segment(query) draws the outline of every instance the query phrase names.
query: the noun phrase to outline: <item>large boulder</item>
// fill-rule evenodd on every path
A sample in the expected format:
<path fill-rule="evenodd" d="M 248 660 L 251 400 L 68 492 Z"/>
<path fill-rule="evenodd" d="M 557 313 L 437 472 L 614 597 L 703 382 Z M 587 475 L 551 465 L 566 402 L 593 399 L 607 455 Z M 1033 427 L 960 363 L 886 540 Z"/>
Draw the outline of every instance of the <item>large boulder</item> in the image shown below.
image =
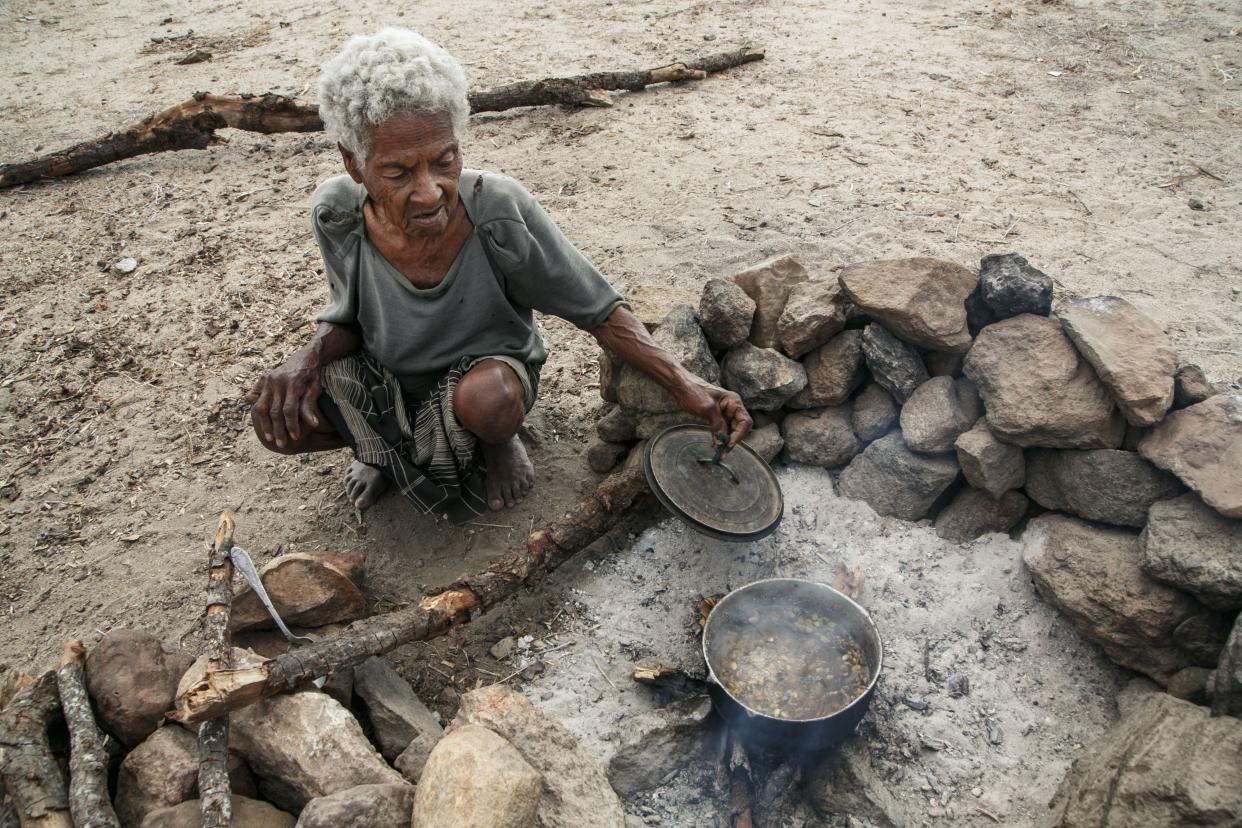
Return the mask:
<path fill-rule="evenodd" d="M 474 724 L 454 728 L 433 750 L 415 794 L 412 828 L 528 828 L 534 825 L 541 798 L 542 780 L 539 772 L 529 764 L 510 742 L 487 728 Z M 587 820 L 582 825 L 595 824 Z"/>
<path fill-rule="evenodd" d="M 315 627 L 358 619 L 366 615 L 367 605 L 359 586 L 362 557 L 360 553 L 287 553 L 274 559 L 259 570 L 259 576 L 273 604 L 286 624 L 307 627 Z M 229 629 L 235 631 L 273 628 L 274 623 L 256 593 L 247 586 L 233 598 Z"/>
<path fill-rule="evenodd" d="M 900 422 L 903 435 L 908 448 L 919 453 L 936 454 L 953 451 L 956 439 L 973 426 L 981 414 L 977 390 L 969 380 L 956 380 L 946 376 L 932 377 L 916 389 L 900 411 Z"/>
<path fill-rule="evenodd" d="M 871 443 L 840 475 L 839 490 L 844 497 L 866 501 L 877 513 L 913 521 L 925 517 L 934 503 L 958 476 L 959 468 L 954 455 L 923 455 L 912 452 L 906 445 L 900 432 L 893 432 Z"/>
<path fill-rule="evenodd" d="M 1229 716 L 1242 719 L 1242 615 L 1235 620 L 1232 631 L 1220 655 L 1214 678 L 1212 698 L 1212 715 L 1217 716 Z"/>
<path fill-rule="evenodd" d="M 198 739 L 179 725 L 164 725 L 126 755 L 120 766 L 114 803 L 115 811 L 124 826 L 139 826 L 148 814 L 198 797 Z M 253 797 L 258 795 L 255 782 L 248 769 L 237 755 L 230 753 L 228 763 L 230 789 L 236 794 Z"/>
<path fill-rule="evenodd" d="M 415 787 L 408 784 L 374 784 L 354 787 L 323 797 L 311 800 L 299 815 L 295 828 L 409 828 L 414 804 Z"/>
<path fill-rule="evenodd" d="M 1211 718 L 1205 709 L 1163 693 L 1148 693 L 1135 702 L 1115 727 L 1083 750 L 1070 768 L 1049 807 L 1050 814 L 1041 824 L 1047 828 L 1098 828 L 1102 826 L 1124 826 L 1128 828 L 1171 828 L 1183 826 L 1234 826 L 1242 824 L 1242 764 L 1242 722 L 1232 718 Z"/>
<path fill-rule="evenodd" d="M 839 333 L 825 344 L 808 353 L 803 362 L 807 377 L 807 385 L 786 403 L 792 408 L 809 408 L 838 405 L 845 402 L 866 376 L 864 355 L 862 349 L 862 331 L 850 330 Z"/>
<path fill-rule="evenodd" d="M 846 465 L 857 453 L 860 447 L 851 427 L 851 407 L 846 405 L 792 412 L 787 415 L 781 424 L 785 455 L 787 461 L 830 468 Z"/>
<path fill-rule="evenodd" d="M 1179 410 L 1201 402 L 1218 393 L 1218 389 L 1209 381 L 1201 367 L 1192 363 L 1180 363 L 1174 376 L 1174 393 L 1173 408 Z"/>
<path fill-rule="evenodd" d="M 926 368 L 917 350 L 894 335 L 880 324 L 870 323 L 863 330 L 862 346 L 866 364 L 876 382 L 886 390 L 900 403 L 904 403 L 918 386 L 929 378 Z"/>
<path fill-rule="evenodd" d="M 711 279 L 705 283 L 699 303 L 699 321 L 707 340 L 714 350 L 727 350 L 737 346 L 749 337 L 756 309 L 755 301 L 735 282 L 723 279 Z"/>
<path fill-rule="evenodd" d="M 807 382 L 807 374 L 802 364 L 790 359 L 772 348 L 761 348 L 745 342 L 725 355 L 723 362 L 723 382 L 725 387 L 738 393 L 747 408 L 762 411 L 776 410 L 805 387 Z"/>
<path fill-rule="evenodd" d="M 655 330 L 672 310 L 679 305 L 695 305 L 698 298 L 695 293 L 689 290 L 665 284 L 655 284 L 645 283 L 636 286 L 628 291 L 625 298 L 630 310 L 639 321 L 643 323 L 649 332 Z"/>
<path fill-rule="evenodd" d="M 743 441 L 760 456 L 765 462 L 770 463 L 780 454 L 784 447 L 784 441 L 779 424 L 772 422 L 752 430 Z"/>
<path fill-rule="evenodd" d="M 1083 636 L 1097 643 L 1112 660 L 1123 666 L 1144 673 L 1165 686 L 1172 675 L 1187 666 L 1212 666 L 1212 656 L 1204 657 L 1214 647 L 1218 653 L 1226 634 L 1218 618 L 1188 595 L 1149 578 L 1140 568 L 1141 544 L 1138 533 L 1091 524 L 1065 515 L 1050 513 L 1032 519 L 1022 535 L 1024 561 L 1041 596 L 1061 610 Z"/>
<path fill-rule="evenodd" d="M 1192 594 L 1212 608 L 1225 612 L 1242 609 L 1242 521 L 1224 518 L 1192 492 L 1151 505 L 1143 535 L 1142 568 L 1148 575 Z"/>
<path fill-rule="evenodd" d="M 259 780 L 259 787 L 265 798 L 286 810 L 298 812 L 312 799 L 366 784 L 404 784 L 402 777 L 386 764 L 367 739 L 354 716 L 335 700 L 321 692 L 306 691 L 269 697 L 231 714 L 230 741 L 232 746 L 246 761 Z"/>
<path fill-rule="evenodd" d="M 980 418 L 974 425 L 955 440 L 954 445 L 963 474 L 971 485 L 988 493 L 994 498 L 999 498 L 1004 492 L 1021 487 L 1025 481 L 1025 461 L 1023 452 L 1020 448 L 1000 441 L 990 429 L 985 418 Z"/>
<path fill-rule="evenodd" d="M 1242 518 L 1242 433 L 1242 394 L 1216 395 L 1202 402 L 1172 413 L 1139 442 L 1139 453 L 1154 464 L 1173 473 L 1202 496 L 1203 500 L 1228 518 Z"/>
<path fill-rule="evenodd" d="M 366 707 L 366 713 L 382 755 L 390 761 L 394 760 L 417 738 L 423 735 L 437 741 L 443 731 L 438 718 L 418 698 L 410 686 L 388 662 L 378 657 L 372 657 L 356 667 L 354 675 L 354 690 Z"/>
<path fill-rule="evenodd" d="M 890 393 L 877 383 L 872 382 L 867 384 L 854 400 L 852 420 L 852 427 L 858 439 L 864 443 L 868 443 L 886 434 L 898 420 L 898 407 Z"/>
<path fill-rule="evenodd" d="M 625 816 L 617 795 L 609 785 L 603 769 L 580 745 L 563 725 L 535 709 L 526 699 L 508 687 L 491 685 L 462 695 L 458 714 L 448 732 L 470 724 L 482 725 L 506 739 L 544 779 L 537 823 L 543 828 L 576 828 L 587 825 L 603 828 L 624 828 Z M 425 769 L 419 790 L 426 786 L 428 769 Z"/>
<path fill-rule="evenodd" d="M 782 351 L 792 358 L 798 358 L 827 342 L 846 327 L 848 302 L 838 280 L 811 281 L 793 285 L 786 304 L 778 321 L 777 334 L 778 343 Z"/>
<path fill-rule="evenodd" d="M 1149 426 L 1161 421 L 1172 404 L 1177 356 L 1161 327 L 1127 301 L 1112 295 L 1064 302 L 1055 312 L 1064 329 L 1078 350 L 1092 366 L 1100 380 L 1111 392 L 1126 420 L 1134 426 Z"/>
<path fill-rule="evenodd" d="M 978 283 L 977 275 L 957 264 L 928 258 L 909 258 L 861 263 L 847 267 L 840 273 L 840 281 L 849 297 L 858 308 L 904 340 L 919 347 L 937 351 L 962 352 L 970 348 L 971 336 L 968 329 L 964 301 Z"/>
<path fill-rule="evenodd" d="M 733 276 L 733 280 L 757 304 L 749 340 L 752 344 L 761 348 L 775 348 L 778 344 L 779 320 L 793 287 L 811 278 L 797 257 L 786 255 L 766 261 Z"/>
<path fill-rule="evenodd" d="M 641 713 L 626 720 L 621 743 L 610 760 L 607 773 L 612 786 L 623 798 L 659 786 L 666 777 L 680 769 L 704 763 L 716 734 L 711 700 L 706 696 L 698 696 L 673 703 L 665 707 Z"/>
<path fill-rule="evenodd" d="M 974 487 L 964 487 L 937 515 L 934 522 L 935 531 L 940 537 L 959 543 L 964 543 L 991 532 L 1006 532 L 1018 523 L 1025 514 L 1029 504 L 1025 496 L 1015 491 L 1006 491 L 998 499 Z"/>
<path fill-rule="evenodd" d="M 233 828 L 295 828 L 295 817 L 266 802 L 234 794 L 231 798 L 232 816 L 230 824 Z M 201 828 L 201 803 L 197 798 L 174 806 L 160 809 L 149 814 L 141 824 L 141 828 Z"/>
<path fill-rule="evenodd" d="M 1065 511 L 1081 517 L 1110 524 L 1140 528 L 1147 522 L 1148 511 L 1155 502 L 1175 497 L 1185 489 L 1176 478 L 1154 467 L 1135 452 L 1107 449 L 1083 451 L 1035 449 L 1027 452 L 1025 489 L 1028 495 L 1046 509 Z"/>
<path fill-rule="evenodd" d="M 1016 445 L 1061 448 L 1115 448 L 1121 444 L 1126 421 L 1117 413 L 1109 393 L 1098 380 L 1093 369 L 1080 356 L 1055 320 L 1027 313 L 984 327 L 966 357 L 963 373 L 976 383 L 986 407 L 988 424 L 1000 439 Z"/>
<path fill-rule="evenodd" d="M 673 308 L 652 334 L 653 340 L 672 355 L 688 371 L 714 384 L 719 382 L 720 372 L 692 308 L 686 303 Z M 621 369 L 617 387 L 618 401 L 629 410 L 653 413 L 676 411 L 681 407 L 676 398 L 653 379 L 638 369 L 626 363 Z"/>
<path fill-rule="evenodd" d="M 1047 316 L 1051 311 L 1053 288 L 1052 278 L 1029 264 L 1025 258 L 1015 253 L 985 255 L 981 261 L 979 277 L 980 297 L 991 312 L 995 321 L 1026 313 Z"/>
<path fill-rule="evenodd" d="M 85 665 L 87 685 L 99 718 L 105 729 L 128 747 L 136 746 L 155 731 L 162 721 L 165 713 L 172 710 L 178 682 L 193 661 L 192 657 L 146 632 L 122 629 L 109 632 L 89 653 Z"/>

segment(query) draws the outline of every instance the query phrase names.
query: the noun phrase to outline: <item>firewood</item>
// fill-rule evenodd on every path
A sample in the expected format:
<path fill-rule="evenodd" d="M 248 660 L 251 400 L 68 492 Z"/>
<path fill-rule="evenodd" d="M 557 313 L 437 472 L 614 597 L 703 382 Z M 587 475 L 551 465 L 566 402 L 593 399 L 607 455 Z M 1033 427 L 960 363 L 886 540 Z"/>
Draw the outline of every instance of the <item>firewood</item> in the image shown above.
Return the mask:
<path fill-rule="evenodd" d="M 203 623 L 207 676 L 218 670 L 228 670 L 232 665 L 232 642 L 229 624 L 232 599 L 233 564 L 230 554 L 234 544 L 235 520 L 230 509 L 221 513 L 210 554 L 207 600 Z M 229 721 L 227 716 L 202 721 L 198 729 L 199 751 L 199 795 L 203 828 L 226 828 L 231 824 L 232 812 L 231 793 L 228 774 L 228 747 Z"/>
<path fill-rule="evenodd" d="M 703 679 L 694 677 L 678 667 L 670 666 L 660 666 L 650 667 L 638 666 L 633 669 L 632 679 L 639 683 L 654 688 L 666 702 L 704 695 L 708 692 L 707 682 Z"/>
<path fill-rule="evenodd" d="M 204 678 L 179 692 L 175 709 L 167 717 L 187 725 L 201 723 L 252 703 L 261 698 L 292 689 L 316 678 L 348 667 L 410 642 L 432 639 L 460 626 L 555 568 L 616 525 L 646 486 L 640 462 L 641 443 L 621 469 L 600 483 L 585 501 L 550 525 L 531 534 L 520 548 L 497 560 L 481 572 L 464 575 L 446 587 L 423 598 L 417 605 L 356 622 L 344 631 L 296 649 L 253 668 L 208 671 Z"/>
<path fill-rule="evenodd" d="M 61 710 L 56 671 L 48 671 L 15 695 L 0 714 L 0 773 L 23 828 L 73 828 L 66 782 L 48 741 L 47 729 L 61 718 Z"/>
<path fill-rule="evenodd" d="M 116 132 L 26 161 L 0 165 L 0 190 L 45 178 L 59 178 L 132 157 L 164 151 L 203 149 L 220 141 L 215 131 L 224 127 L 267 134 L 286 132 L 315 132 L 324 129 L 316 107 L 278 94 L 248 95 L 219 95 L 205 92 Z M 706 75 L 764 58 L 763 49 L 745 48 L 683 63 L 679 62 L 653 69 L 605 72 L 516 83 L 468 95 L 472 113 L 541 105 L 610 106 L 606 90 L 638 91 L 652 84 L 703 79 Z"/>
<path fill-rule="evenodd" d="M 70 733 L 69 798 L 71 817 L 76 828 L 119 828 L 120 824 L 109 798 L 108 789 L 108 762 L 103 735 L 96 722 L 85 684 L 84 662 L 86 650 L 81 641 L 71 640 L 66 646 L 56 675 L 61 707 Z"/>
<path fill-rule="evenodd" d="M 732 828 L 752 828 L 754 821 L 753 813 L 754 805 L 754 788 L 749 757 L 740 739 L 731 730 L 728 736 L 728 747 L 726 761 L 729 787 L 728 796 L 729 818 L 728 825 Z"/>

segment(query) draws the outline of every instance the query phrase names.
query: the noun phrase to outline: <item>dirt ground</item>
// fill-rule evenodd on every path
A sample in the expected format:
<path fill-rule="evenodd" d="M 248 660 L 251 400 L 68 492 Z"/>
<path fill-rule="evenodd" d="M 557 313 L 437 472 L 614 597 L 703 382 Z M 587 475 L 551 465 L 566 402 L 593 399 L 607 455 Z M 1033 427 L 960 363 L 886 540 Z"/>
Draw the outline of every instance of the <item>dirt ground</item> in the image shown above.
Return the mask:
<path fill-rule="evenodd" d="M 794 253 L 819 274 L 863 258 L 930 254 L 974 267 L 984 253 L 1017 250 L 1055 278 L 1061 296 L 1112 293 L 1126 297 L 1165 325 L 1181 352 L 1224 386 L 1242 382 L 1242 244 L 1237 137 L 1242 131 L 1242 12 L 1228 2 L 1002 2 L 722 0 L 664 2 L 427 0 L 404 13 L 372 0 L 344 4 L 13 0 L 0 6 L 0 163 L 101 135 L 198 92 L 280 92 L 313 100 L 318 66 L 349 36 L 387 25 L 408 25 L 443 44 L 464 62 L 474 87 L 600 69 L 647 67 L 744 45 L 765 46 L 768 59 L 695 84 L 616 96 L 612 109 L 527 109 L 473 119 L 466 164 L 514 175 L 536 194 L 566 232 L 622 291 L 648 281 L 689 288 L 777 254 Z M 582 456 L 599 409 L 592 339 L 557 319 L 541 320 L 552 354 L 530 430 L 539 488 L 523 505 L 462 530 L 419 517 L 393 498 L 360 517 L 341 497 L 344 452 L 289 459 L 264 453 L 249 431 L 242 396 L 257 375 L 303 343 L 327 292 L 304 208 L 315 184 L 341 167 L 324 136 L 229 133 L 217 148 L 137 158 L 64 180 L 0 192 L 0 613 L 0 661 L 30 671 L 51 663 L 66 639 L 133 625 L 176 637 L 191 632 L 202 603 L 204 548 L 222 506 L 238 510 L 238 540 L 261 560 L 292 549 L 357 548 L 367 553 L 370 595 L 377 610 L 415 600 L 420 589 L 480 565 L 573 502 L 594 479 Z M 510 671 L 486 655 L 486 646 L 505 633 L 571 628 L 608 594 L 586 590 L 576 605 L 550 592 L 446 641 L 402 653 L 402 665 L 426 698 L 451 711 L 459 691 Z M 210 62 L 176 65 L 194 47 L 211 52 Z M 128 256 L 140 264 L 127 276 L 112 266 Z M 1107 717 L 1089 707 L 1090 731 Z M 624 530 L 604 545 L 629 546 Z"/>

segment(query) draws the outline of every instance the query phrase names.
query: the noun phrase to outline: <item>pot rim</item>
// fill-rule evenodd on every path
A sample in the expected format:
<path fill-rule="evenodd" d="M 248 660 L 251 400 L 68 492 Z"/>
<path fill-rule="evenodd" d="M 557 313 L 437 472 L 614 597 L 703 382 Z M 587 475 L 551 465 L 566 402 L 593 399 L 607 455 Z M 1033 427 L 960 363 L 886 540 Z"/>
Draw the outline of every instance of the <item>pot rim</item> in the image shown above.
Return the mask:
<path fill-rule="evenodd" d="M 769 578 L 750 582 L 727 593 L 712 610 L 704 627 L 700 644 L 707 670 L 707 680 L 716 687 L 751 717 L 785 724 L 808 724 L 828 721 L 843 715 L 857 705 L 867 705 L 882 672 L 884 657 L 884 645 L 878 629 L 868 612 L 849 596 L 822 582 L 797 578 Z M 738 594 L 761 585 L 771 583 L 798 584 L 822 589 L 841 598 L 854 608 L 873 632 L 876 640 L 877 658 L 873 674 L 865 690 L 848 704 L 826 716 L 808 719 L 791 719 L 778 717 L 755 710 L 744 703 L 728 690 L 717 678 L 707 647 L 709 631 L 711 627 L 712 619 L 725 603 Z"/>

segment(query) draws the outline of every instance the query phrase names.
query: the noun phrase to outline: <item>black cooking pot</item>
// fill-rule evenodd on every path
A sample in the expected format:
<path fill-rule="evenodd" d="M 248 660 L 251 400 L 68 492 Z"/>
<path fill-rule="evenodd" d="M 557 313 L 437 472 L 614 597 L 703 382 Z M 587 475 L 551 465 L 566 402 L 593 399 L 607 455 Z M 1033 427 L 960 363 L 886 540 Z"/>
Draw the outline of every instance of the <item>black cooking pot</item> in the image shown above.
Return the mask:
<path fill-rule="evenodd" d="M 882 644 L 877 630 L 868 613 L 850 598 L 825 584 L 797 579 L 778 578 L 753 582 L 728 593 L 713 609 L 703 630 L 702 647 L 708 670 L 708 689 L 717 710 L 744 741 L 753 745 L 785 753 L 812 752 L 833 746 L 850 736 L 866 713 L 882 667 Z M 812 719 L 790 719 L 771 715 L 773 711 L 756 710 L 734 697 L 722 684 L 718 676 L 720 666 L 726 664 L 722 630 L 729 630 L 733 648 L 769 646 L 760 636 L 760 625 L 748 624 L 747 619 L 766 612 L 782 612 L 791 607 L 831 620 L 853 641 L 861 655 L 868 680 L 864 692 L 844 707 L 825 717 Z M 749 630 L 753 630 L 754 641 L 747 640 Z"/>

